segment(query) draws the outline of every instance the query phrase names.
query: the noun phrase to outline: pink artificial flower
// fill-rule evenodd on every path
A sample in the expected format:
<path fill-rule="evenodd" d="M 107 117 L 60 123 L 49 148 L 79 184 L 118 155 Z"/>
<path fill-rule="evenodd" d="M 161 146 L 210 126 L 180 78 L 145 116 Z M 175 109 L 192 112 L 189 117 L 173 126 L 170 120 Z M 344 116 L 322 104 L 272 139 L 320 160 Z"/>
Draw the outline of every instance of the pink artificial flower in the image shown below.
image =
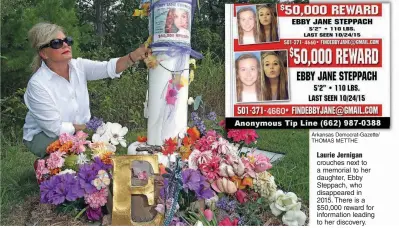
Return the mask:
<path fill-rule="evenodd" d="M 85 144 L 89 144 L 88 143 L 87 141 L 77 140 L 76 141 L 75 140 L 71 149 L 73 151 L 77 154 L 79 154 L 83 152 L 85 152 L 86 149 Z"/>
<path fill-rule="evenodd" d="M 66 153 L 64 152 L 57 151 L 55 152 L 50 154 L 50 155 L 46 162 L 47 164 L 48 169 L 54 169 L 62 167 L 64 163 L 65 159 L 62 156 Z"/>
<path fill-rule="evenodd" d="M 39 159 L 37 163 L 37 166 L 35 171 L 37 180 L 41 180 L 43 175 L 48 174 L 50 171 L 46 168 L 45 163 L 46 161 L 43 159 Z"/>
<path fill-rule="evenodd" d="M 104 188 L 99 191 L 97 191 L 91 194 L 86 194 L 84 195 L 85 203 L 88 204 L 89 204 L 89 206 L 95 209 L 105 205 L 107 202 L 108 192 L 107 188 Z"/>
<path fill-rule="evenodd" d="M 196 149 L 195 148 L 191 154 L 190 153 L 189 160 L 189 168 L 194 169 L 198 169 L 198 165 L 199 166 L 202 164 L 209 162 L 212 158 L 212 152 L 210 151 L 206 151 L 202 152 Z"/>
<path fill-rule="evenodd" d="M 213 217 L 213 212 L 211 210 L 207 209 L 203 211 L 203 213 L 205 217 L 208 221 L 212 221 Z"/>
<path fill-rule="evenodd" d="M 177 95 L 178 91 L 176 89 L 172 88 L 168 88 L 168 90 L 166 96 L 166 100 L 167 104 L 175 105 L 177 99 Z"/>
<path fill-rule="evenodd" d="M 251 129 L 232 129 L 228 131 L 227 137 L 233 139 L 233 141 L 238 143 L 242 141 L 246 143 L 244 144 L 250 144 L 254 142 L 255 142 L 258 137 L 258 136 L 255 130 Z"/>
<path fill-rule="evenodd" d="M 241 189 L 236 192 L 236 197 L 238 201 L 242 204 L 248 201 L 247 193 L 246 193 L 242 190 Z"/>
<path fill-rule="evenodd" d="M 141 171 L 143 172 L 139 172 L 138 175 L 138 179 L 141 180 L 147 180 L 148 178 L 147 172 L 145 171 Z"/>
<path fill-rule="evenodd" d="M 268 170 L 272 168 L 272 164 L 270 163 L 270 159 L 266 156 L 261 154 L 257 154 L 254 156 L 255 162 L 255 164 L 254 171 L 258 173 Z"/>
<path fill-rule="evenodd" d="M 62 145 L 69 141 L 74 141 L 74 136 L 67 133 L 63 133 L 61 134 L 60 134 L 59 138 L 61 145 Z"/>
<path fill-rule="evenodd" d="M 164 214 L 165 212 L 165 206 L 162 204 L 157 204 L 157 207 L 156 205 L 155 209 L 159 214 Z"/>
<path fill-rule="evenodd" d="M 218 136 L 216 132 L 217 131 L 211 130 L 207 132 L 205 136 L 201 137 L 197 142 L 196 141 L 195 148 L 201 151 L 206 151 L 214 149 L 212 147 L 212 145 L 218 140 Z"/>
<path fill-rule="evenodd" d="M 229 146 L 229 142 L 225 139 L 221 137 L 219 139 L 212 144 L 212 149 L 216 151 L 217 153 L 222 154 L 226 154 L 230 151 Z"/>
<path fill-rule="evenodd" d="M 77 140 L 81 140 L 86 141 L 86 140 L 88 136 L 88 134 L 82 131 L 79 131 L 75 133 L 75 137 Z"/>
<path fill-rule="evenodd" d="M 219 165 L 220 159 L 217 157 L 213 157 L 209 162 L 201 164 L 199 167 L 200 170 L 205 177 L 209 180 L 214 180 L 218 178 L 219 176 Z"/>
<path fill-rule="evenodd" d="M 251 176 L 249 177 L 255 178 L 256 176 L 256 172 L 255 174 L 254 168 L 255 168 L 253 163 L 251 163 L 248 157 L 248 154 L 247 157 L 243 157 L 241 158 L 243 165 L 244 163 L 245 170 L 245 174 Z"/>

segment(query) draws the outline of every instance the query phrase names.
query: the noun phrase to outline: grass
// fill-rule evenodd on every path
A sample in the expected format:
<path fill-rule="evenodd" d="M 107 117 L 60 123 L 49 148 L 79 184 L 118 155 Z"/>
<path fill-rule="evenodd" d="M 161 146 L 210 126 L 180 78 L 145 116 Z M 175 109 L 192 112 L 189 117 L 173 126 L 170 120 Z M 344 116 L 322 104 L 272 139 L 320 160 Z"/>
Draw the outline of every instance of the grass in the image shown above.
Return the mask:
<path fill-rule="evenodd" d="M 258 130 L 257 132 L 259 136 L 258 145 L 260 149 L 272 152 L 280 152 L 285 154 L 282 160 L 275 164 L 271 171 L 271 173 L 275 176 L 276 184 L 285 191 L 292 191 L 305 201 L 309 201 L 309 131 L 306 129 L 299 129 L 295 130 L 289 129 L 272 129 L 268 130 Z"/>
<path fill-rule="evenodd" d="M 1 180 L 0 193 L 1 197 L 0 206 L 0 225 L 6 225 L 7 223 L 6 217 L 12 210 L 14 206 L 21 203 L 29 196 L 35 195 L 39 194 L 39 188 L 36 179 L 33 167 L 33 164 L 36 159 L 34 155 L 27 151 L 22 142 L 11 145 L 6 143 L 6 140 L 2 140 L 2 144 L 1 147 L 2 151 L 0 164 L 1 166 Z"/>

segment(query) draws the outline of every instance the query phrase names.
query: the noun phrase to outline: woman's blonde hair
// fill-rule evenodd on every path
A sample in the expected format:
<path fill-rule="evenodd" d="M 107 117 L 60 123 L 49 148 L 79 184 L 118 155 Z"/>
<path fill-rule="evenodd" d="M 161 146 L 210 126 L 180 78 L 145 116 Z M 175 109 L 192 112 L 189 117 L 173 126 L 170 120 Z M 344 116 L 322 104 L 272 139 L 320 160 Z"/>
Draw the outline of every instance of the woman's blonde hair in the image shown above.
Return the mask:
<path fill-rule="evenodd" d="M 34 48 L 36 51 L 35 55 L 31 64 L 31 67 L 34 74 L 40 67 L 42 62 L 42 60 L 39 54 L 39 48 L 43 45 L 44 45 L 48 43 L 53 39 L 57 39 L 56 38 L 58 32 L 63 32 L 64 34 L 64 30 L 62 27 L 55 24 L 48 23 L 44 22 L 42 22 L 33 26 L 28 33 L 28 37 L 31 44 L 32 48 Z"/>
<path fill-rule="evenodd" d="M 255 43 L 258 43 L 259 41 L 258 35 L 258 31 L 256 23 L 256 18 L 257 16 L 253 9 L 249 7 L 244 7 L 246 8 L 241 8 L 237 13 L 237 21 L 238 29 L 239 43 L 242 44 L 243 44 L 243 36 L 244 32 L 242 28 L 241 29 L 240 20 L 240 14 L 243 12 L 249 11 L 253 13 L 254 17 L 254 24 L 253 33 L 255 41 Z"/>
<path fill-rule="evenodd" d="M 262 102 L 263 98 L 261 82 L 261 75 L 260 64 L 258 59 L 255 55 L 251 54 L 242 54 L 240 57 L 235 60 L 236 80 L 236 88 L 237 102 L 241 102 L 242 100 L 243 84 L 239 78 L 239 63 L 241 60 L 250 59 L 254 59 L 256 60 L 258 73 L 257 77 L 257 81 L 255 82 L 256 88 L 257 100 Z"/>
<path fill-rule="evenodd" d="M 259 41 L 262 42 L 267 42 L 266 37 L 266 32 L 264 27 L 260 22 L 259 17 L 259 13 L 260 9 L 265 8 L 269 9 L 270 11 L 271 16 L 270 33 L 270 41 L 278 41 L 278 36 L 277 27 L 278 29 L 277 23 L 277 19 L 275 11 L 275 8 L 272 6 L 274 5 L 259 5 L 261 6 L 257 6 L 257 19 L 259 26 Z"/>
<path fill-rule="evenodd" d="M 287 82 L 288 81 L 287 72 L 286 68 L 281 58 L 276 52 L 272 51 L 267 51 L 269 52 L 263 52 L 262 55 L 262 65 L 264 60 L 267 56 L 273 55 L 277 57 L 278 59 L 278 63 L 280 67 L 280 74 L 278 77 L 279 82 L 278 83 L 277 100 L 284 100 L 288 99 Z M 266 89 L 265 87 L 265 92 L 264 96 L 265 100 L 272 100 L 272 97 L 271 84 L 269 79 L 263 70 L 262 75 L 264 75 L 265 83 Z"/>

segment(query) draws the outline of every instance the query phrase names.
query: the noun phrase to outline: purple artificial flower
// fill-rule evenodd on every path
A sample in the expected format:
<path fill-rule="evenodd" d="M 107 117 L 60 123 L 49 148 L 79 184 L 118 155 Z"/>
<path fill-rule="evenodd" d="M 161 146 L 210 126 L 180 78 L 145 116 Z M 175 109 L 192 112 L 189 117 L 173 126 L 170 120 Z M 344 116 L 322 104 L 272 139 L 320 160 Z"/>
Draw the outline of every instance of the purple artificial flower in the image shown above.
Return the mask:
<path fill-rule="evenodd" d="M 192 121 L 196 122 L 196 121 L 200 120 L 200 119 L 197 113 L 196 112 L 192 112 L 191 115 L 191 117 Z"/>
<path fill-rule="evenodd" d="M 210 112 L 208 115 L 208 119 L 212 121 L 215 121 L 217 117 L 217 116 L 215 112 Z"/>
<path fill-rule="evenodd" d="M 187 169 L 182 172 L 182 177 L 183 187 L 186 192 L 188 192 L 188 190 L 196 191 L 199 189 L 201 181 L 201 175 L 199 170 L 189 169 Z"/>
<path fill-rule="evenodd" d="M 168 179 L 166 178 L 164 178 L 163 181 L 163 186 L 160 191 L 160 195 L 162 199 L 165 199 L 165 195 L 167 194 L 168 183 Z"/>
<path fill-rule="evenodd" d="M 48 181 L 43 185 L 43 188 L 41 184 L 41 202 L 46 203 L 55 204 L 53 205 L 58 205 L 66 201 L 74 201 L 79 198 L 83 197 L 84 192 L 79 186 L 77 178 L 72 174 L 66 174 L 62 175 L 58 175 L 54 176 Z"/>
<path fill-rule="evenodd" d="M 93 163 L 91 164 L 85 164 L 81 165 L 78 173 L 79 183 L 80 187 L 84 190 L 85 193 L 89 194 L 93 193 L 98 190 L 92 184 L 92 182 L 96 177 L 100 168 L 97 164 Z"/>
<path fill-rule="evenodd" d="M 93 117 L 91 120 L 86 123 L 86 125 L 87 129 L 95 131 L 97 130 L 97 128 L 101 126 L 103 122 L 103 119 L 101 118 Z"/>
<path fill-rule="evenodd" d="M 56 186 L 59 182 L 60 181 L 58 177 L 57 179 L 57 176 L 54 176 L 49 179 L 45 181 L 43 181 L 40 185 L 40 202 L 45 204 L 49 204 L 51 203 L 50 201 L 54 195 L 55 194 L 54 190 Z"/>
<path fill-rule="evenodd" d="M 102 217 L 103 216 L 101 207 L 95 208 L 88 207 L 86 211 L 87 218 L 92 221 L 97 221 L 101 219 Z"/>
<path fill-rule="evenodd" d="M 196 195 L 197 198 L 200 199 L 209 199 L 213 197 L 214 195 L 214 191 L 210 188 L 209 184 L 201 184 L 197 191 L 195 191 Z"/>
<path fill-rule="evenodd" d="M 187 225 L 186 223 L 181 221 L 179 217 L 173 217 L 170 224 L 168 225 L 171 226 L 187 226 Z"/>
<path fill-rule="evenodd" d="M 94 163 L 92 164 L 94 164 L 98 167 L 97 174 L 99 170 L 110 170 L 112 168 L 112 164 L 107 164 L 103 163 L 99 157 L 98 156 L 94 158 Z"/>
<path fill-rule="evenodd" d="M 228 212 L 233 212 L 235 209 L 237 202 L 238 201 L 232 200 L 231 201 L 227 198 L 229 197 L 222 197 L 216 204 L 217 207 Z"/>

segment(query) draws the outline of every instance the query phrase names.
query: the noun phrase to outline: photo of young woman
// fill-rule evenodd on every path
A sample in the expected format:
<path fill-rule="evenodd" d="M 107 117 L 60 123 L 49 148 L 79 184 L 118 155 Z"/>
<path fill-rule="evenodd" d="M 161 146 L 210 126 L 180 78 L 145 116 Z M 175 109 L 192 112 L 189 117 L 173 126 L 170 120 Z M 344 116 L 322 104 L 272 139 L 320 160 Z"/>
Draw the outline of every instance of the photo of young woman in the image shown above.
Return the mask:
<path fill-rule="evenodd" d="M 189 28 L 189 19 L 190 19 L 188 11 L 181 9 L 175 8 L 169 10 L 167 16 L 165 23 L 165 33 L 174 33 L 186 35 L 190 35 Z"/>
<path fill-rule="evenodd" d="M 258 33 L 257 28 L 256 10 L 255 6 L 246 6 L 242 7 L 237 7 L 237 21 L 239 44 L 252 44 L 259 43 Z"/>
<path fill-rule="evenodd" d="M 236 96 L 237 102 L 255 102 L 263 100 L 262 85 L 261 73 L 260 62 L 260 55 L 259 51 L 254 53 L 237 53 L 235 62 L 236 84 Z"/>
<path fill-rule="evenodd" d="M 287 55 L 286 51 L 266 51 L 261 53 L 261 58 L 263 70 L 262 75 L 264 79 L 265 84 L 264 89 L 264 100 L 289 100 L 288 79 L 288 74 L 286 66 L 286 61 Z"/>
<path fill-rule="evenodd" d="M 259 41 L 260 43 L 269 42 L 279 41 L 278 30 L 277 20 L 276 5 L 274 4 L 268 4 L 264 5 L 257 5 L 257 19 L 259 27 Z"/>

